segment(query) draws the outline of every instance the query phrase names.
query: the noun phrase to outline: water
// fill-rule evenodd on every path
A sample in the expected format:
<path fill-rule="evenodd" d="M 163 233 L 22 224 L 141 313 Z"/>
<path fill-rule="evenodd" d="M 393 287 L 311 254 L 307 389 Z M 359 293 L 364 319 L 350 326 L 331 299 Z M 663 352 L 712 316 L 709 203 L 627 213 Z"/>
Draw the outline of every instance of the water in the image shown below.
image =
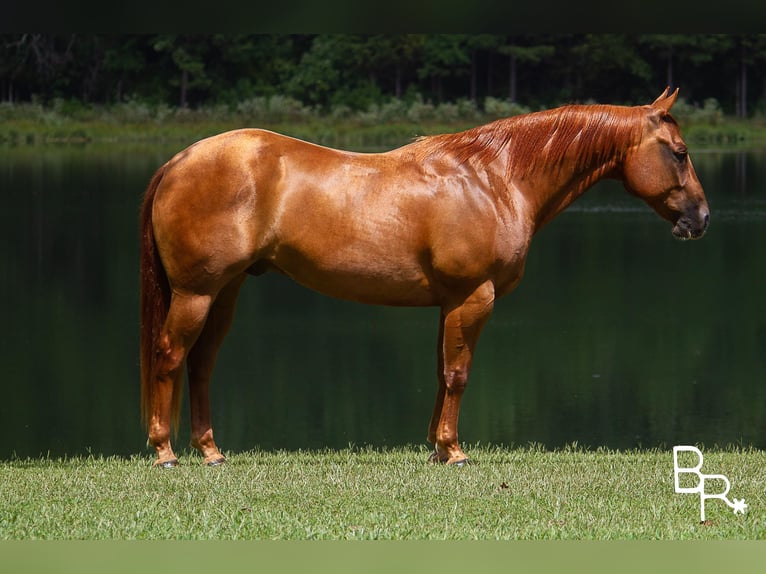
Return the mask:
<path fill-rule="evenodd" d="M 575 442 L 588 447 L 635 448 L 691 443 L 766 447 L 766 314 L 762 272 L 766 256 L 766 150 L 744 152 L 696 151 L 692 155 L 712 208 L 711 228 L 703 241 L 682 243 L 672 239 L 669 226 L 614 182 L 601 183 L 542 231 L 533 241 L 525 277 L 517 291 L 499 301 L 482 336 L 461 414 L 461 438 L 464 442 L 557 447 Z M 0 415 L 9 438 L 0 448 L 0 457 L 95 453 L 117 456 L 147 452 L 139 418 L 138 345 L 137 215 L 142 193 L 151 175 L 180 146 L 3 147 L 0 151 L 0 185 L 5 204 L 0 216 L 2 299 L 5 303 L 0 355 L 4 367 Z M 438 310 L 373 307 L 328 299 L 276 275 L 247 279 L 234 324 L 219 357 L 212 388 L 214 427 L 223 450 L 343 448 L 350 444 L 384 446 L 423 443 L 436 389 L 435 352 Z M 178 444 L 188 443 L 188 412 L 185 404 Z"/>

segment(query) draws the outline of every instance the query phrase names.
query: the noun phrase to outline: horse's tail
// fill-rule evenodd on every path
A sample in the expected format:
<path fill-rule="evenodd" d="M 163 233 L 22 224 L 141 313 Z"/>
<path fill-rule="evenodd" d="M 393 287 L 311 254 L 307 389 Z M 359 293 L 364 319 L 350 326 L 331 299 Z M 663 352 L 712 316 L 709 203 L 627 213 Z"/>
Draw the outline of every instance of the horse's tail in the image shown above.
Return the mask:
<path fill-rule="evenodd" d="M 153 397 L 155 393 L 157 364 L 160 334 L 169 310 L 170 300 L 170 289 L 167 275 L 158 253 L 153 231 L 152 210 L 156 191 L 164 175 L 165 165 L 154 174 L 145 193 L 140 216 L 140 322 L 141 406 L 141 415 L 144 425 L 148 429 L 152 413 Z M 180 389 L 174 389 L 173 411 L 171 420 L 176 424 L 180 407 Z"/>

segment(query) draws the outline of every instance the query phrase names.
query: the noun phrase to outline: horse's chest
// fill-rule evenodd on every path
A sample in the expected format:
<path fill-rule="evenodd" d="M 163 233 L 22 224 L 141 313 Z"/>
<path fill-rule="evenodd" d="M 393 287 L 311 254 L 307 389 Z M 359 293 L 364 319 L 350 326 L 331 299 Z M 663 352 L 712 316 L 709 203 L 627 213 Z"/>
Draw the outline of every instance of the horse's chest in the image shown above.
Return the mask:
<path fill-rule="evenodd" d="M 512 244 L 507 244 L 498 250 L 495 268 L 495 276 L 494 280 L 495 286 L 496 296 L 500 296 L 508 293 L 515 289 L 518 284 L 522 279 L 528 250 L 528 242 L 519 242 Z"/>

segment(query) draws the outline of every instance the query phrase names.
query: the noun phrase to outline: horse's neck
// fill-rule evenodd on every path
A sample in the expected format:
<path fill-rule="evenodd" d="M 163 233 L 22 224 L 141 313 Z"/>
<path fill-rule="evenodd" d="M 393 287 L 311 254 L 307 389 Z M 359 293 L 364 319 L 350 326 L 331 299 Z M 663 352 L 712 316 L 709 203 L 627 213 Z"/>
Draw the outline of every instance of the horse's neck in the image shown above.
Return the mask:
<path fill-rule="evenodd" d="M 606 178 L 619 178 L 621 160 L 614 151 L 597 149 L 590 152 L 590 157 L 586 160 L 576 154 L 566 154 L 555 163 L 535 162 L 535 166 L 519 178 L 512 181 L 514 187 L 521 191 L 530 210 L 534 230 L 537 231 L 559 214 L 584 193 L 599 181 Z M 592 158 L 602 158 L 597 160 Z"/>
<path fill-rule="evenodd" d="M 528 185 L 521 184 L 527 203 L 532 208 L 535 232 L 540 229 L 568 207 L 573 202 L 600 180 L 612 176 L 614 172 L 614 165 L 606 164 L 581 172 L 562 168 L 555 177 L 540 177 L 530 176 Z"/>

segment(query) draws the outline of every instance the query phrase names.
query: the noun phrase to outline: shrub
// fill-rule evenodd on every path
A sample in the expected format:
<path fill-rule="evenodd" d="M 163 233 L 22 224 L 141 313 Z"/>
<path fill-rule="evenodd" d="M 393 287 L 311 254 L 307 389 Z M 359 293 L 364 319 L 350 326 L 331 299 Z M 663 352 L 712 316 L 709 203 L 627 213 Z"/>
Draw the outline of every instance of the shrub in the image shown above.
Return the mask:
<path fill-rule="evenodd" d="M 486 115 L 491 119 L 495 119 L 514 116 L 517 115 L 530 112 L 530 109 L 517 103 L 508 100 L 495 98 L 491 97 L 487 97 L 484 102 L 484 110 Z"/>
<path fill-rule="evenodd" d="M 474 100 L 462 98 L 456 101 L 458 118 L 476 121 L 482 117 L 482 114 Z"/>
<path fill-rule="evenodd" d="M 105 118 L 116 123 L 142 123 L 152 120 L 154 115 L 152 110 L 147 102 L 133 98 L 129 98 L 124 101 L 113 105 L 109 110 L 104 113 Z"/>
<path fill-rule="evenodd" d="M 684 123 L 688 123 L 712 125 L 720 125 L 723 118 L 723 113 L 719 103 L 715 98 L 709 98 L 704 101 L 702 107 L 689 103 L 683 98 L 679 98 L 674 105 L 672 111 L 673 116 L 680 122 Z"/>
<path fill-rule="evenodd" d="M 394 122 L 401 121 L 407 118 L 408 110 L 407 103 L 401 99 L 392 98 L 380 106 L 379 116 L 381 121 L 388 122 Z"/>
<path fill-rule="evenodd" d="M 430 102 L 423 102 L 422 98 L 419 94 L 415 100 L 411 103 L 407 112 L 407 119 L 414 122 L 417 122 L 434 119 L 435 115 L 435 106 Z"/>
<path fill-rule="evenodd" d="M 249 120 L 257 122 L 272 122 L 299 121 L 310 117 L 314 114 L 312 108 L 305 106 L 297 100 L 288 96 L 277 95 L 273 95 L 268 97 L 255 97 L 244 100 L 237 104 L 235 109 L 237 114 L 243 116 Z"/>

